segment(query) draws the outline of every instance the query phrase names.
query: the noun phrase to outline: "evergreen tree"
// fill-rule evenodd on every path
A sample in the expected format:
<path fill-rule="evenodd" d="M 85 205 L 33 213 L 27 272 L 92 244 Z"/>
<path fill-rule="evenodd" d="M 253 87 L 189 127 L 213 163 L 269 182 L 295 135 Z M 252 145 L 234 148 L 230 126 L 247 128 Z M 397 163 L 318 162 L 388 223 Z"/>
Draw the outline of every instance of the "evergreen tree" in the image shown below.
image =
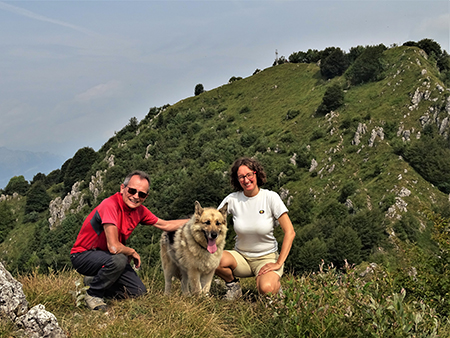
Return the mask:
<path fill-rule="evenodd" d="M 7 186 L 5 187 L 4 191 L 6 195 L 14 195 L 12 194 L 17 193 L 20 195 L 25 195 L 29 187 L 29 183 L 25 179 L 23 175 L 19 175 L 21 176 L 15 176 L 11 178 Z"/>
<path fill-rule="evenodd" d="M 92 148 L 88 147 L 84 147 L 77 151 L 73 158 L 69 163 L 65 172 L 64 177 L 64 195 L 71 191 L 73 184 L 78 181 L 84 180 L 91 167 L 95 162 L 97 158 L 97 154 Z"/>
<path fill-rule="evenodd" d="M 32 185 L 27 194 L 27 199 L 25 207 L 25 213 L 37 212 L 41 212 L 47 209 L 51 200 L 50 196 L 48 194 L 42 181 L 37 181 Z"/>

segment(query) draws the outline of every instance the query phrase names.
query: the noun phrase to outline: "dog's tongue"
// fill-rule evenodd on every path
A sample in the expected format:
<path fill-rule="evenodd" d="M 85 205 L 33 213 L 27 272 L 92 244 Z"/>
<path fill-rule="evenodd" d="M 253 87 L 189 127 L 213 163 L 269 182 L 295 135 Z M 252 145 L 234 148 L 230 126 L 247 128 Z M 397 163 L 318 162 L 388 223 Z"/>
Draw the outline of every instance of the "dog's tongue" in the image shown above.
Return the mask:
<path fill-rule="evenodd" d="M 215 239 L 208 239 L 208 241 L 207 250 L 212 254 L 216 252 L 217 250 L 216 242 Z"/>

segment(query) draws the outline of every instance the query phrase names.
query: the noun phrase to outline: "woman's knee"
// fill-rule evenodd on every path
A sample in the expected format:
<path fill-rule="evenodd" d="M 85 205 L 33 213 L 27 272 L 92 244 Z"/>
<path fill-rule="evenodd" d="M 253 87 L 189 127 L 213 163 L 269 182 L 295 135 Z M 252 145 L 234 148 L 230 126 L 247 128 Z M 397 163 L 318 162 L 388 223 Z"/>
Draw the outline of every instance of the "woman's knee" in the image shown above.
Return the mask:
<path fill-rule="evenodd" d="M 237 264 L 236 260 L 232 254 L 226 251 L 224 251 L 221 258 L 219 265 L 220 268 L 228 268 L 233 270 L 236 268 Z"/>
<path fill-rule="evenodd" d="M 276 294 L 279 290 L 281 285 L 280 282 L 279 277 L 277 274 L 273 273 L 268 273 L 270 274 L 274 274 L 270 276 L 266 275 L 263 275 L 258 277 L 259 281 L 258 280 L 257 286 L 259 293 L 263 295 L 269 294 Z"/>

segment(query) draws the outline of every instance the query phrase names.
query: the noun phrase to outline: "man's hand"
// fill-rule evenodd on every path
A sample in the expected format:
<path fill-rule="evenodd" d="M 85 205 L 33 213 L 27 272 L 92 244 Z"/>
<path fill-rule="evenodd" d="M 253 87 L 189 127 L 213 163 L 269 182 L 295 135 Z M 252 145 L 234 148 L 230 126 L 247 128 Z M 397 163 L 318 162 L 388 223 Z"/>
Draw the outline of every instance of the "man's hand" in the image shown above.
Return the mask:
<path fill-rule="evenodd" d="M 134 253 L 130 256 L 128 256 L 129 260 L 129 261 L 133 260 L 135 268 L 138 269 L 140 268 L 141 262 L 140 256 L 135 250 Z"/>

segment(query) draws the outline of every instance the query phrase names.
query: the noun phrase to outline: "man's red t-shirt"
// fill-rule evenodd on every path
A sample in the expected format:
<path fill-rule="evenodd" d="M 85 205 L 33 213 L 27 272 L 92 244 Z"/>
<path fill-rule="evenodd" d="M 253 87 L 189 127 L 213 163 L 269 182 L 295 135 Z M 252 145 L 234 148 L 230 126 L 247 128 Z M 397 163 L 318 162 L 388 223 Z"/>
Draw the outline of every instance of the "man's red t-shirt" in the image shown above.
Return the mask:
<path fill-rule="evenodd" d="M 145 206 L 141 205 L 136 208 L 130 208 L 125 204 L 121 193 L 116 193 L 103 201 L 91 212 L 85 220 L 75 242 L 74 246 L 71 250 L 71 254 L 83 252 L 87 250 L 99 249 L 98 250 L 108 251 L 106 239 L 103 226 L 105 224 L 113 224 L 117 227 L 119 235 L 119 241 L 125 245 L 126 241 L 139 223 L 147 225 L 154 225 L 159 219 L 149 210 Z"/>

